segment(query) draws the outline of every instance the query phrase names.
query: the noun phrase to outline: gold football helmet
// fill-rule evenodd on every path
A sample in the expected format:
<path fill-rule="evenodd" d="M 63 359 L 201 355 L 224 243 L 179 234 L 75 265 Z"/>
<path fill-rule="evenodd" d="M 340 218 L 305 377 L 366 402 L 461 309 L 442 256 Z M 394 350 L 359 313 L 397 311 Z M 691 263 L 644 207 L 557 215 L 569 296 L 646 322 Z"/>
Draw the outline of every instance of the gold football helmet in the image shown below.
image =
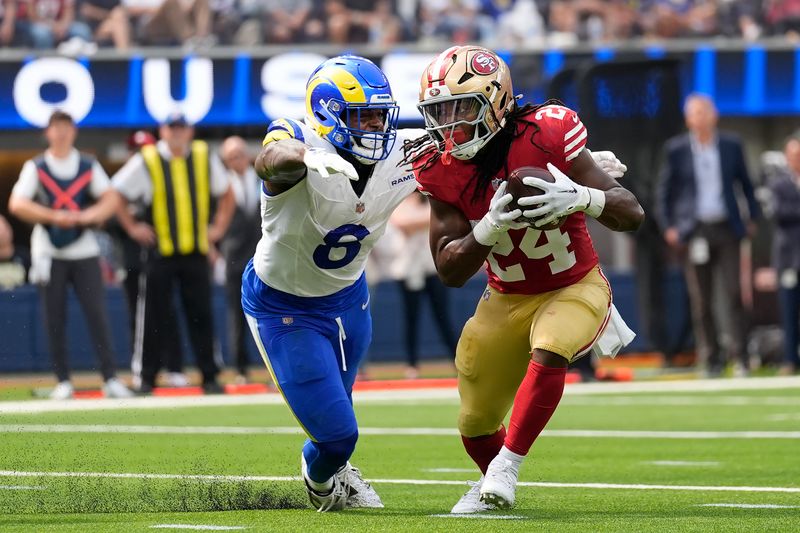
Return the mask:
<path fill-rule="evenodd" d="M 472 158 L 494 135 L 505 124 L 506 116 L 516 105 L 509 68 L 497 54 L 485 48 L 477 46 L 454 46 L 443 52 L 430 63 L 422 75 L 418 107 L 425 120 L 426 130 L 446 157 L 450 154 L 455 158 L 464 160 Z"/>

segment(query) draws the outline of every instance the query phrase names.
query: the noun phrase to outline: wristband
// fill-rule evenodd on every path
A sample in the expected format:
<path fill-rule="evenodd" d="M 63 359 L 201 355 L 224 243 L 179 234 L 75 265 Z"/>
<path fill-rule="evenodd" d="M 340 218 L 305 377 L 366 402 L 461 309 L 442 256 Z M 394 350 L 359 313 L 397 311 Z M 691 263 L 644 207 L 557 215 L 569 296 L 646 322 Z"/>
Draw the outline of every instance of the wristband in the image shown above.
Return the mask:
<path fill-rule="evenodd" d="M 584 211 L 588 215 L 594 218 L 598 218 L 603 212 L 605 205 L 605 192 L 601 190 L 587 187 L 589 195 L 589 201 Z"/>
<path fill-rule="evenodd" d="M 485 215 L 475 226 L 472 231 L 473 232 L 473 236 L 478 243 L 485 246 L 494 246 L 503 232 L 502 228 L 492 223 Z"/>

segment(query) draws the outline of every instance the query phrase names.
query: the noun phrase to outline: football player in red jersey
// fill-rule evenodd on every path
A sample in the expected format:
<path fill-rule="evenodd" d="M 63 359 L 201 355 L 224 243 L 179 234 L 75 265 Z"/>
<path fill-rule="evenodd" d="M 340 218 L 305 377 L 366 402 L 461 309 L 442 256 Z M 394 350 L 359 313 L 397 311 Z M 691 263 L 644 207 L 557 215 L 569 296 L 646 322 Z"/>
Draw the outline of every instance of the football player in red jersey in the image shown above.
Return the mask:
<path fill-rule="evenodd" d="M 519 105 L 514 96 L 508 65 L 492 51 L 476 46 L 455 46 L 433 59 L 422 76 L 419 105 L 432 143 L 407 145 L 408 159 L 413 162 L 420 190 L 432 198 L 431 248 L 440 277 L 450 286 L 461 286 L 487 262 L 489 284 L 461 335 L 456 356 L 460 399 L 459 428 L 465 448 L 485 476 L 453 507 L 453 514 L 513 506 L 519 467 L 561 400 L 568 363 L 591 348 L 603 332 L 612 314 L 610 286 L 602 273 L 584 220 L 588 214 L 615 231 L 634 231 L 645 216 L 636 198 L 596 164 L 586 147 L 587 131 L 574 111 L 556 103 Z M 527 176 L 523 183 L 542 189 L 545 194 L 518 199 L 523 209 L 507 210 L 513 198 L 506 192 L 506 175 L 522 166 L 546 167 L 555 177 L 554 183 Z M 567 217 L 559 229 L 543 231 L 537 228 L 562 217 Z M 508 432 L 502 424 L 513 403 Z"/>

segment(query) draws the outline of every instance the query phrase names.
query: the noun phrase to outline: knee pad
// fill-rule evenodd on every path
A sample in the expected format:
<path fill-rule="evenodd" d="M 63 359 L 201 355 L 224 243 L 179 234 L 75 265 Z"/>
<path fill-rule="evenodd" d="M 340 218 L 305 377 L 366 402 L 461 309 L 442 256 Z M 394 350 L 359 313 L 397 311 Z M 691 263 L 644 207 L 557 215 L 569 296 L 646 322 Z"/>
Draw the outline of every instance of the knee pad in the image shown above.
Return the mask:
<path fill-rule="evenodd" d="M 468 438 L 476 437 L 495 433 L 501 425 L 504 416 L 497 417 L 490 413 L 480 413 L 472 411 L 463 411 L 459 412 L 458 427 L 460 434 Z"/>

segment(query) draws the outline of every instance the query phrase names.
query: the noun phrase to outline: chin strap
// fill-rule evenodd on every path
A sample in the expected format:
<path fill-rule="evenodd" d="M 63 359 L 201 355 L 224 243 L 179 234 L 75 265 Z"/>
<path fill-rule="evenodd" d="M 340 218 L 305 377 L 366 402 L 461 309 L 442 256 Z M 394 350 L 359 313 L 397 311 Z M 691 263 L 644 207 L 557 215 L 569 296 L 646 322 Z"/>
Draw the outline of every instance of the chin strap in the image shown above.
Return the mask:
<path fill-rule="evenodd" d="M 452 159 L 452 151 L 454 144 L 452 137 L 448 137 L 445 141 L 445 145 L 444 150 L 442 153 L 441 160 L 443 164 L 447 166 L 451 163 Z"/>

